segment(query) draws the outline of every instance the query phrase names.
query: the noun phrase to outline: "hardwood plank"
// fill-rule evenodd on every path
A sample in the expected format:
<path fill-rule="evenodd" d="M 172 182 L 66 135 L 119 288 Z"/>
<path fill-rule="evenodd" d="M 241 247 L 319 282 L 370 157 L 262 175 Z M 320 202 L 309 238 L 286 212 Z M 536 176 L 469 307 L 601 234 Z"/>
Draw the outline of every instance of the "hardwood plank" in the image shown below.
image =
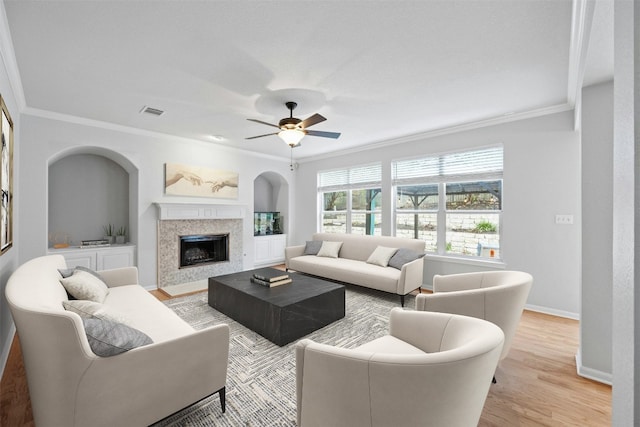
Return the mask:
<path fill-rule="evenodd" d="M 497 383 L 492 385 L 479 423 L 480 427 L 531 426 L 606 426 L 611 424 L 611 387 L 579 376 L 576 372 L 575 355 L 578 348 L 578 321 L 533 312 L 525 310 L 511 349 L 506 359 L 502 361 L 496 373 Z M 0 385 L 0 426 L 34 426 L 18 336 L 14 340 Z M 170 299 L 167 295 L 159 291 L 150 292 L 160 300 Z"/>

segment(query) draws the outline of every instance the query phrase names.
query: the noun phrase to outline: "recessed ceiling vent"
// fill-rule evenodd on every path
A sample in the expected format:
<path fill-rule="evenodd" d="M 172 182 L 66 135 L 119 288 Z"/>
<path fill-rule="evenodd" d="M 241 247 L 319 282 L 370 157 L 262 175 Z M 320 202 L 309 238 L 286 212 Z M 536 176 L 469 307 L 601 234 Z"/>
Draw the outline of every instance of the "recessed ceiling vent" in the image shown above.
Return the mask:
<path fill-rule="evenodd" d="M 140 113 L 144 113 L 149 114 L 156 116 L 160 116 L 165 113 L 164 112 L 164 111 L 159 109 L 146 106 L 144 106 L 140 112 Z"/>

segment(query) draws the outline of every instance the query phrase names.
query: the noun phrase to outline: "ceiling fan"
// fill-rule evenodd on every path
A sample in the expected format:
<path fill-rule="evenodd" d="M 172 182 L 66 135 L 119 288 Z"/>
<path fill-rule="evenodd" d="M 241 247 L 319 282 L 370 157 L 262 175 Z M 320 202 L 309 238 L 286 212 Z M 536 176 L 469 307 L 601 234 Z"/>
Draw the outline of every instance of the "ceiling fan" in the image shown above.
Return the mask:
<path fill-rule="evenodd" d="M 247 119 L 247 120 L 281 129 L 277 132 L 245 138 L 248 139 L 254 139 L 272 135 L 277 135 L 292 148 L 298 145 L 300 141 L 305 135 L 337 139 L 341 133 L 310 130 L 308 128 L 327 119 L 321 115 L 316 113 L 304 120 L 293 117 L 293 110 L 298 106 L 296 102 L 289 101 L 284 104 L 290 111 L 290 117 L 282 118 L 277 125 L 254 119 Z"/>

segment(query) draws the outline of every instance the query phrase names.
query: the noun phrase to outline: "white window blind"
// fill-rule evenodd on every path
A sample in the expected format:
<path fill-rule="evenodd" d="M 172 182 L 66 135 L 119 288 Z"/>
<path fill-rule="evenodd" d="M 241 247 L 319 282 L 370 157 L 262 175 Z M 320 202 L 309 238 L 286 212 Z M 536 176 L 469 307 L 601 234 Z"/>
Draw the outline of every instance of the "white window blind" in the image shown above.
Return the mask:
<path fill-rule="evenodd" d="M 423 158 L 395 161 L 392 166 L 393 179 L 394 183 L 410 181 L 416 179 L 424 181 L 438 182 L 460 177 L 465 179 L 484 176 L 492 176 L 497 177 L 501 176 L 503 168 L 503 147 L 492 147 L 480 150 L 445 154 Z"/>
<path fill-rule="evenodd" d="M 355 167 L 347 169 L 319 172 L 318 177 L 318 191 L 328 191 L 343 190 L 355 188 L 363 188 L 375 186 L 379 186 L 381 182 L 382 167 L 380 162 L 375 164 Z"/>

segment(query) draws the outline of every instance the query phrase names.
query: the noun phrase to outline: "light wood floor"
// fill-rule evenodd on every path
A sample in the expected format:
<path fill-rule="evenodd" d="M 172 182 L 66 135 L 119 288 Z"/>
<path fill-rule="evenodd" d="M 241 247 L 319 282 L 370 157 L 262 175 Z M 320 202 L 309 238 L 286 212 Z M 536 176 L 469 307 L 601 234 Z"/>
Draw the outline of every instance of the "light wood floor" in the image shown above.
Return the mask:
<path fill-rule="evenodd" d="M 575 356 L 578 345 L 578 321 L 525 311 L 512 347 L 506 359 L 501 362 L 496 374 L 498 383 L 491 386 L 479 426 L 607 426 L 611 424 L 611 387 L 580 377 L 576 374 Z M 34 426 L 19 341 L 16 337 L 13 343 L 0 385 L 0 426 Z M 170 298 L 160 292 L 152 293 L 162 301 Z"/>

